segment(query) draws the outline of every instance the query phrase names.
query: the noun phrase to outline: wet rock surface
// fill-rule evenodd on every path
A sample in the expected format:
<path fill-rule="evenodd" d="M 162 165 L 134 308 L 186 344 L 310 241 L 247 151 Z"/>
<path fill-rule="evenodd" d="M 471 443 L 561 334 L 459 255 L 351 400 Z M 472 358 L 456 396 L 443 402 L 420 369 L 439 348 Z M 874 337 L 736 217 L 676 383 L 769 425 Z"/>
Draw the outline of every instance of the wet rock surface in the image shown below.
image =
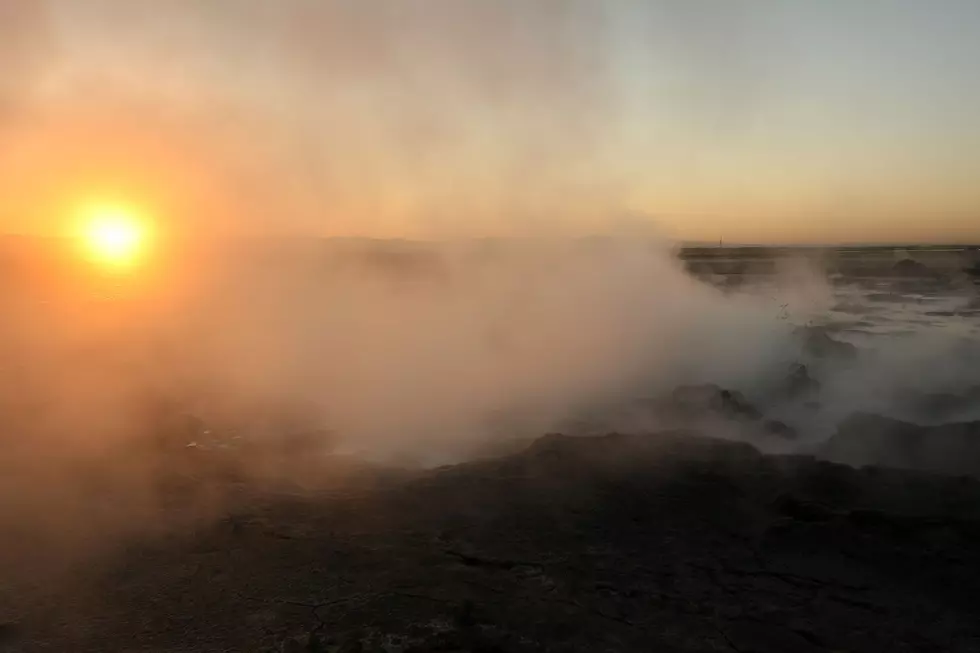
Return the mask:
<path fill-rule="evenodd" d="M 750 446 L 673 432 L 656 435 L 586 437 L 546 436 L 518 454 L 416 474 L 289 494 L 232 487 L 225 519 L 194 531 L 146 540 L 88 573 L 85 591 L 51 592 L 44 602 L 19 596 L 18 651 L 150 651 L 537 652 L 542 651 L 785 652 L 980 651 L 975 597 L 980 596 L 980 481 L 885 469 L 855 469 L 802 456 L 766 457 Z"/>

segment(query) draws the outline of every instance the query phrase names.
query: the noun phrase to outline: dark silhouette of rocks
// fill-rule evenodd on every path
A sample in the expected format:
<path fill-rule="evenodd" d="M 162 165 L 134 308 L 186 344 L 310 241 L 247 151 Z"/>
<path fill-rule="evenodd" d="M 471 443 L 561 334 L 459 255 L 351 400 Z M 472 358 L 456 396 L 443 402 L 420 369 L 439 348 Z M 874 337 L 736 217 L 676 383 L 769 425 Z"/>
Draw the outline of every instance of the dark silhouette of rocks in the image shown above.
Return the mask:
<path fill-rule="evenodd" d="M 841 423 L 835 435 L 823 446 L 822 455 L 830 460 L 855 465 L 873 465 L 957 475 L 980 475 L 980 422 L 953 423 L 934 426 L 924 426 L 871 414 L 858 413 Z"/>
<path fill-rule="evenodd" d="M 780 440 L 795 440 L 798 434 L 794 428 L 782 421 L 766 418 L 764 413 L 739 392 L 725 389 L 713 384 L 699 385 L 677 387 L 668 400 L 653 404 L 658 415 L 669 417 L 669 422 L 684 428 L 699 429 L 712 422 L 728 424 L 746 440 L 757 441 L 774 437 Z"/>
<path fill-rule="evenodd" d="M 752 420 L 758 420 L 762 418 L 762 413 L 755 407 L 739 392 L 725 389 L 713 384 L 705 384 L 694 386 L 680 386 L 672 393 L 671 404 L 675 410 L 691 415 L 699 415 L 707 413 L 712 413 L 731 418 L 740 418 Z"/>
<path fill-rule="evenodd" d="M 975 652 L 980 641 L 975 602 L 980 589 L 980 481 L 877 468 L 856 469 L 803 456 L 766 457 L 749 445 L 672 432 L 654 435 L 546 436 L 518 454 L 399 477 L 361 489 L 339 486 L 305 495 L 266 494 L 255 487 L 234 495 L 226 520 L 184 536 L 152 540 L 130 548 L 89 582 L 101 601 L 81 601 L 69 592 L 54 592 L 37 616 L 27 614 L 19 628 L 18 651 L 182 650 L 399 652 L 490 651 L 517 653 L 617 651 L 699 653 L 754 650 L 760 653 L 920 651 Z"/>
<path fill-rule="evenodd" d="M 0 623 L 0 650 L 13 650 L 12 647 L 16 645 L 21 635 L 19 627 L 13 623 Z"/>
<path fill-rule="evenodd" d="M 672 428 L 712 433 L 723 431 L 726 436 L 737 438 L 763 445 L 776 440 L 782 441 L 796 439 L 798 435 L 792 425 L 769 417 L 740 392 L 723 388 L 714 384 L 678 386 L 668 395 L 634 400 L 596 407 L 587 413 L 579 414 L 560 424 L 562 432 L 578 435 L 595 435 L 621 429 L 631 432 L 649 430 L 653 424 L 660 429 Z"/>
<path fill-rule="evenodd" d="M 810 375 L 807 365 L 797 363 L 792 366 L 784 385 L 780 390 L 780 394 L 784 399 L 793 400 L 811 396 L 819 392 L 821 388 L 820 382 L 815 379 Z"/>
<path fill-rule="evenodd" d="M 825 329 L 818 327 L 804 327 L 797 331 L 802 340 L 803 351 L 808 356 L 814 359 L 831 359 L 850 360 L 856 358 L 858 354 L 858 349 L 855 345 L 835 339 L 829 335 Z"/>
<path fill-rule="evenodd" d="M 919 393 L 909 392 L 899 395 L 898 400 L 905 412 L 925 420 L 946 420 L 980 407 L 980 386 L 973 386 L 960 393 Z"/>
<path fill-rule="evenodd" d="M 766 433 L 784 439 L 791 440 L 796 439 L 798 435 L 795 429 L 783 422 L 778 420 L 765 420 L 763 423 L 763 428 Z"/>
<path fill-rule="evenodd" d="M 931 268 L 920 262 L 910 258 L 906 258 L 895 263 L 891 270 L 893 275 L 904 278 L 932 278 L 937 275 Z"/>

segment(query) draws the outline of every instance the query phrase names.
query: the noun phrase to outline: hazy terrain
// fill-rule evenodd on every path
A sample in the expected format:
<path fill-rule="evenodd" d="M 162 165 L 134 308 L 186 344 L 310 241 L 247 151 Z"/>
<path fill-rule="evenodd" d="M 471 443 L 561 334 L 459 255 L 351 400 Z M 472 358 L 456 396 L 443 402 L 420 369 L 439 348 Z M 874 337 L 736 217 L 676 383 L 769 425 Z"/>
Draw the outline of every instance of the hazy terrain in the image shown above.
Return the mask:
<path fill-rule="evenodd" d="M 980 260 L 978 216 L 980 3 L 963 0 L 804 3 L 766 0 L 0 0 L 0 235 L 0 261 L 0 652 L 41 652 L 617 653 L 976 652 L 980 516 Z"/>
<path fill-rule="evenodd" d="M 0 651 L 73 653 L 295 651 L 342 653 L 722 652 L 733 653 L 978 651 L 980 433 L 980 260 L 978 216 L 980 3 L 963 0 L 805 3 L 759 0 L 0 0 L 0 235 L 0 264 Z"/>
<path fill-rule="evenodd" d="M 494 240 L 441 243 L 362 241 L 246 241 L 162 247 L 139 275 L 117 276 L 88 272 L 52 242 L 7 241 L 4 257 L 2 505 L 0 632 L 11 650 L 171 651 L 270 650 L 301 634 L 308 651 L 363 643 L 371 650 L 643 650 L 652 641 L 666 650 L 881 650 L 882 642 L 908 641 L 906 650 L 971 650 L 979 639 L 956 592 L 939 589 L 947 576 L 970 586 L 979 492 L 974 481 L 895 471 L 854 471 L 817 460 L 980 475 L 975 423 L 980 411 L 980 313 L 972 250 L 675 250 L 648 239 L 624 236 L 581 240 Z M 911 626 L 912 606 L 928 599 L 939 625 Z M 938 553 L 913 576 L 901 577 L 925 540 Z M 534 441 L 552 431 L 575 437 Z M 792 616 L 789 632 L 771 625 Z"/>

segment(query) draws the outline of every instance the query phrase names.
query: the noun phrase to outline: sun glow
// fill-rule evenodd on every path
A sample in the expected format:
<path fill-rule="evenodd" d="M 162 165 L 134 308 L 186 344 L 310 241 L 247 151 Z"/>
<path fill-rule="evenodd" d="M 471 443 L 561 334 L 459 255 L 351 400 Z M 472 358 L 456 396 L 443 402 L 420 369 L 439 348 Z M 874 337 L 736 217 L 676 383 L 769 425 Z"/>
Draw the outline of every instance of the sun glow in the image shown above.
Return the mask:
<path fill-rule="evenodd" d="M 148 236 L 148 222 L 139 212 L 131 208 L 118 205 L 99 205 L 86 208 L 83 212 L 81 234 L 83 245 L 88 255 L 100 264 L 115 268 L 130 267 L 139 262 L 145 252 Z"/>

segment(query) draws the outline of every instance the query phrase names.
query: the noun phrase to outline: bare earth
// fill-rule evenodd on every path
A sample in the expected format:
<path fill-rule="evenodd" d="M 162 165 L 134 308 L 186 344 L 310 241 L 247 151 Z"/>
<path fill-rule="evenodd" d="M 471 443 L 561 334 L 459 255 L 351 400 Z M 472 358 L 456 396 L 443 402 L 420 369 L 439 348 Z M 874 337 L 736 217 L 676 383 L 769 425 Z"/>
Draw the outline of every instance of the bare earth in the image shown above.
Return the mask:
<path fill-rule="evenodd" d="M 976 597 L 980 595 L 980 481 L 876 469 L 857 470 L 804 457 L 766 457 L 746 445 L 676 433 L 644 436 L 546 437 L 515 455 L 418 474 L 363 469 L 319 470 L 337 481 L 303 489 L 228 481 L 174 489 L 169 511 L 180 513 L 182 504 L 223 493 L 223 514 L 192 528 L 162 528 L 49 584 L 12 594 L 8 586 L 0 606 L 10 617 L 0 632 L 8 651 L 139 652 L 285 651 L 454 652 L 620 651 L 774 653 L 980 650 Z"/>

